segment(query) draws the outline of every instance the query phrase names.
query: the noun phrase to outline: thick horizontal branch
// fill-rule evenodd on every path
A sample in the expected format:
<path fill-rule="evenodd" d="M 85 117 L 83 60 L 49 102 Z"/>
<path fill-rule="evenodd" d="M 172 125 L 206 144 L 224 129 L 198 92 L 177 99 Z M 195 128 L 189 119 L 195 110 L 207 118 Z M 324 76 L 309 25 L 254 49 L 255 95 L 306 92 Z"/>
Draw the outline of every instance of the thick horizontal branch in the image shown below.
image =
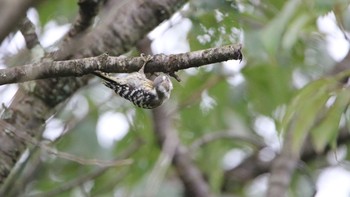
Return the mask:
<path fill-rule="evenodd" d="M 95 57 L 62 61 L 47 61 L 20 66 L 4 69 L 0 69 L 0 85 L 12 83 L 22 82 L 39 79 L 75 76 L 82 76 L 97 71 L 120 73 L 125 73 L 138 71 L 144 62 L 144 57 L 136 57 L 132 58 L 123 56 L 113 57 L 105 54 Z M 231 45 L 203 50 L 185 53 L 170 55 L 166 55 L 162 54 L 154 55 L 152 60 L 148 62 L 145 68 L 145 72 L 158 72 L 173 73 L 179 70 L 186 69 L 192 67 L 198 67 L 207 64 L 215 63 L 234 59 L 237 60 L 242 60 L 241 45 L 238 45 Z"/>

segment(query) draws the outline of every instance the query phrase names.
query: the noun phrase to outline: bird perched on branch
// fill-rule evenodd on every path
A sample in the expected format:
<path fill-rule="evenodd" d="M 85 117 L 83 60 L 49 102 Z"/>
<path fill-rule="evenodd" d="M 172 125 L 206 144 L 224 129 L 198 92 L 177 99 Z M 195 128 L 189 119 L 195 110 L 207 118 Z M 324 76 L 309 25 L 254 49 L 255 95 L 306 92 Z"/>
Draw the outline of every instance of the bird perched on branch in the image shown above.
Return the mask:
<path fill-rule="evenodd" d="M 139 107 L 144 108 L 151 109 L 160 106 L 163 102 L 169 98 L 173 87 L 172 83 L 168 75 L 162 73 L 153 80 L 147 78 L 144 72 L 144 68 L 147 63 L 152 60 L 152 56 L 145 56 L 141 55 L 144 59 L 144 64 L 138 72 L 131 73 L 124 77 L 113 77 L 101 72 L 97 71 L 94 72 L 95 75 L 105 80 L 104 85 L 110 88 L 116 92 L 120 96 L 130 101 L 135 105 Z"/>

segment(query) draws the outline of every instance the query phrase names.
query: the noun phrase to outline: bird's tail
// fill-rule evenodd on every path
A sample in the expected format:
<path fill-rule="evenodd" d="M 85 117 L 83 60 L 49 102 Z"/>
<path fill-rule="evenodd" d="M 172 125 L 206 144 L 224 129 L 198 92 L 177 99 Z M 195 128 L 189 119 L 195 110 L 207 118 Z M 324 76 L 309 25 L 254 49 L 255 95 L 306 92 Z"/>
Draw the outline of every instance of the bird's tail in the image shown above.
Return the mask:
<path fill-rule="evenodd" d="M 99 78 L 103 79 L 108 82 L 115 83 L 116 83 L 116 79 L 111 76 L 108 75 L 108 74 L 98 71 L 94 71 L 93 73 L 94 75 L 99 77 Z"/>

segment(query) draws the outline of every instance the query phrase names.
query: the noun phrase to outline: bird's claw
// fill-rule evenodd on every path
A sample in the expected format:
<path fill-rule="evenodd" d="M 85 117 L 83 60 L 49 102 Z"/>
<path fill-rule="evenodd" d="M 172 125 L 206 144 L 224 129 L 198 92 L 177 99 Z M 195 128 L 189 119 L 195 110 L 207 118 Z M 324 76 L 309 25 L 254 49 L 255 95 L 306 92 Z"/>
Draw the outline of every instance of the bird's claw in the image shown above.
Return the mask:
<path fill-rule="evenodd" d="M 144 68 L 147 63 L 153 59 L 153 56 L 149 55 L 145 55 L 144 53 L 141 53 L 140 56 L 144 62 L 144 63 L 139 71 L 139 72 L 144 73 Z"/>

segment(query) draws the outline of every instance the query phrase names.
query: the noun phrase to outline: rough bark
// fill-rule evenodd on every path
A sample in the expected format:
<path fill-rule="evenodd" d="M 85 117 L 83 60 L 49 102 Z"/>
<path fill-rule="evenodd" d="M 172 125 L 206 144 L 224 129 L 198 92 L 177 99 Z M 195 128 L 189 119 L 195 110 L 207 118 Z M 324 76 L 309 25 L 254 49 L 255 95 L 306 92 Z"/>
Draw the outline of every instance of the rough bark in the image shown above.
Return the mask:
<path fill-rule="evenodd" d="M 129 58 L 124 56 L 114 57 L 104 54 L 99 56 L 87 58 L 62 61 L 54 61 L 42 62 L 20 66 L 4 69 L 0 69 L 0 85 L 5 84 L 23 82 L 30 80 L 74 76 L 81 76 L 92 73 L 94 71 L 112 72 L 117 73 L 134 72 L 140 70 L 141 67 L 144 61 L 142 57 Z M 204 66 L 203 65 L 225 61 L 232 59 L 241 59 L 241 45 L 228 45 L 209 49 L 185 53 L 168 55 L 161 54 L 155 55 L 145 68 L 145 72 L 158 72 L 173 73 L 179 70 L 194 67 Z"/>

